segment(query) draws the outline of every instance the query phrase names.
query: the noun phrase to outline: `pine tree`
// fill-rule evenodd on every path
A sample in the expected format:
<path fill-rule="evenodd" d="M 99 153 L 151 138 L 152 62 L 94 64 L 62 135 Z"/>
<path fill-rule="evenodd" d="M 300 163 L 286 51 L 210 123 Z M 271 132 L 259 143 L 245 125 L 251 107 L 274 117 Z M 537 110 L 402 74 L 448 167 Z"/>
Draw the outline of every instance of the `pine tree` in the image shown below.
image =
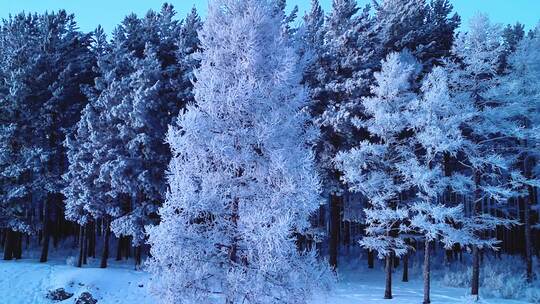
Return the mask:
<path fill-rule="evenodd" d="M 167 139 L 174 155 L 169 167 L 169 188 L 166 202 L 160 210 L 161 223 L 149 230 L 152 257 L 150 267 L 157 283 L 158 291 L 165 303 L 198 301 L 236 303 L 244 301 L 252 303 L 306 303 L 316 282 L 313 277 L 319 264 L 311 253 L 298 253 L 290 234 L 308 227 L 308 215 L 318 207 L 318 180 L 313 169 L 313 158 L 308 145 L 316 133 L 312 128 L 306 128 L 308 117 L 302 110 L 306 103 L 306 92 L 300 84 L 301 76 L 295 51 L 283 35 L 281 18 L 274 13 L 270 1 L 252 0 L 217 0 L 210 3 L 208 16 L 200 35 L 202 45 L 201 66 L 196 72 L 195 95 L 196 105 L 192 104 L 178 118 L 177 127 L 170 129 Z"/>
<path fill-rule="evenodd" d="M 184 24 L 174 19 L 175 13 L 171 5 L 165 4 L 159 14 L 150 10 L 144 18 L 129 15 L 114 32 L 110 45 L 102 35 L 96 35 L 96 46 L 100 76 L 93 87 L 89 88 L 87 93 L 91 101 L 79 123 L 78 134 L 67 144 L 73 155 L 66 178 L 71 184 L 65 191 L 70 201 L 67 217 L 71 219 L 87 218 L 86 212 L 90 214 L 89 218 L 94 221 L 102 220 L 105 227 L 105 242 L 102 264 L 105 268 L 108 254 L 109 225 L 116 236 L 130 239 L 135 249 L 135 264 L 140 265 L 145 237 L 144 226 L 157 220 L 156 212 L 165 192 L 164 172 L 171 155 L 163 140 L 168 126 L 184 105 L 193 99 L 191 91 L 192 71 L 198 61 L 192 56 L 198 49 L 197 29 L 202 25 L 195 9 L 187 16 Z"/>
<path fill-rule="evenodd" d="M 499 126 L 505 130 L 504 134 L 511 139 L 507 145 L 510 153 L 516 156 L 516 162 L 514 166 L 519 169 L 524 179 L 519 181 L 523 187 L 521 195 L 524 200 L 524 218 L 526 273 L 527 280 L 531 283 L 533 279 L 532 258 L 532 238 L 531 223 L 532 219 L 531 208 L 537 199 L 533 189 L 539 185 L 538 178 L 534 173 L 534 168 L 538 165 L 539 153 L 538 155 L 539 135 L 538 131 L 540 124 L 538 114 L 540 110 L 540 91 L 536 84 L 540 76 L 540 58 L 539 53 L 540 39 L 538 34 L 523 38 L 523 28 L 518 24 L 511 30 L 517 33 L 513 36 L 509 34 L 510 27 L 505 29 L 505 50 L 511 52 L 506 61 L 508 70 L 497 80 L 500 85 L 489 92 L 488 96 L 498 104 L 498 110 L 493 112 L 494 118 L 499 122 Z M 540 33 L 540 28 L 538 25 L 533 32 Z"/>
<path fill-rule="evenodd" d="M 321 23 L 321 11 L 314 2 L 312 12 L 314 21 L 306 31 L 311 32 L 307 39 L 313 40 L 307 45 L 318 45 L 313 51 L 313 56 L 309 62 L 304 77 L 304 83 L 310 88 L 312 101 L 310 105 L 310 110 L 316 124 L 321 130 L 321 137 L 317 144 L 316 153 L 318 169 L 322 176 L 324 196 L 329 196 L 330 227 L 329 236 L 330 265 L 336 269 L 338 252 L 340 219 L 339 210 L 343 200 L 343 188 L 340 184 L 339 179 L 340 172 L 333 167 L 333 159 L 338 151 L 350 147 L 357 137 L 361 137 L 350 123 L 349 117 L 357 115 L 361 112 L 359 106 L 359 99 L 369 93 L 369 86 L 372 81 L 372 72 L 378 65 L 379 58 L 374 50 L 376 43 L 376 36 L 373 26 L 373 18 L 369 15 L 370 6 L 361 9 L 357 6 L 356 1 L 342 0 L 335 0 L 332 9 L 322 28 L 317 28 Z"/>
<path fill-rule="evenodd" d="M 408 136 L 410 126 L 406 113 L 408 105 L 418 97 L 412 90 L 412 85 L 420 73 L 421 67 L 411 54 L 407 52 L 390 54 L 382 63 L 381 71 L 375 73 L 376 84 L 371 89 L 373 97 L 363 98 L 362 103 L 365 117 L 357 117 L 353 121 L 357 127 L 367 130 L 371 136 L 348 151 L 339 153 L 336 158 L 337 166 L 344 174 L 342 179 L 348 186 L 349 190 L 362 193 L 369 199 L 371 207 L 365 209 L 366 217 L 366 236 L 361 240 L 360 244 L 368 249 L 377 251 L 380 258 L 386 258 L 386 280 L 385 299 L 392 299 L 391 284 L 391 270 L 394 256 L 401 256 L 407 253 L 407 246 L 399 234 L 408 231 L 408 227 L 404 223 L 409 217 L 408 207 L 400 199 L 400 194 L 413 190 L 414 184 L 403 171 L 408 165 L 409 160 L 414 157 L 414 148 L 409 145 Z"/>
<path fill-rule="evenodd" d="M 78 31 L 73 16 L 63 11 L 55 13 L 36 14 L 32 15 L 20 14 L 3 21 L 1 38 L 3 47 L 0 55 L 3 68 L 2 75 L 3 81 L 1 85 L 3 108 L 3 138 L 9 146 L 4 149 L 6 162 L 1 165 L 7 188 L 1 204 L 14 207 L 8 227 L 16 231 L 30 234 L 41 230 L 43 237 L 42 263 L 47 260 L 51 221 L 62 207 L 62 198 L 60 194 L 62 184 L 60 176 L 65 168 L 65 152 L 62 145 L 66 130 L 72 128 L 87 100 L 80 86 L 90 83 L 94 75 L 92 69 L 94 62 L 89 48 L 90 37 Z"/>
<path fill-rule="evenodd" d="M 452 45 L 455 31 L 458 27 L 460 23 L 460 17 L 456 14 L 450 16 L 453 8 L 449 0 L 433 0 L 428 4 L 426 0 L 383 0 L 379 2 L 374 1 L 376 13 L 377 26 L 383 54 L 385 56 L 392 52 L 398 52 L 405 49 L 410 50 L 417 59 L 429 70 L 432 66 L 440 64 L 443 58 L 449 55 Z"/>
<path fill-rule="evenodd" d="M 413 134 L 407 141 L 412 151 L 407 162 L 400 166 L 401 175 L 412 185 L 416 192 L 410 204 L 410 228 L 424 237 L 424 264 L 423 268 L 424 288 L 424 303 L 430 303 L 430 262 L 431 254 L 430 250 L 434 242 L 441 241 L 445 248 L 450 248 L 457 243 L 465 244 L 474 237 L 466 230 L 459 229 L 464 221 L 468 220 L 463 213 L 463 205 L 451 205 L 442 199 L 448 187 L 451 176 L 446 176 L 444 171 L 446 156 L 456 157 L 463 148 L 464 140 L 460 127 L 471 117 L 471 110 L 467 103 L 463 103 L 451 96 L 448 86 L 448 77 L 446 71 L 440 67 L 435 67 L 431 73 L 427 75 L 422 84 L 420 97 L 410 103 L 406 111 L 408 125 Z"/>
<path fill-rule="evenodd" d="M 479 241 L 472 243 L 473 267 L 471 286 L 471 295 L 478 298 L 480 269 L 480 249 L 487 246 L 482 242 L 488 241 L 487 247 L 493 247 L 493 243 L 488 240 L 482 240 L 481 236 L 493 229 L 498 225 L 511 225 L 512 221 L 494 217 L 481 208 L 481 203 L 487 199 L 495 201 L 499 206 L 518 193 L 519 181 L 524 179 L 518 171 L 512 169 L 514 156 L 501 149 L 506 144 L 505 127 L 507 122 L 496 119 L 500 110 L 499 105 L 488 98 L 488 91 L 497 86 L 497 71 L 504 48 L 501 42 L 501 30 L 499 25 L 492 25 L 486 15 L 477 15 L 471 19 L 469 31 L 461 35 L 456 39 L 453 52 L 458 61 L 449 65 L 451 72 L 450 87 L 454 94 L 469 104 L 472 109 L 473 116 L 464 127 L 467 132 L 465 150 L 460 161 L 463 166 L 460 170 L 462 175 L 452 187 L 454 191 L 472 196 L 471 204 L 468 208 L 470 216 L 479 220 L 470 220 L 464 228 L 474 232 Z"/>

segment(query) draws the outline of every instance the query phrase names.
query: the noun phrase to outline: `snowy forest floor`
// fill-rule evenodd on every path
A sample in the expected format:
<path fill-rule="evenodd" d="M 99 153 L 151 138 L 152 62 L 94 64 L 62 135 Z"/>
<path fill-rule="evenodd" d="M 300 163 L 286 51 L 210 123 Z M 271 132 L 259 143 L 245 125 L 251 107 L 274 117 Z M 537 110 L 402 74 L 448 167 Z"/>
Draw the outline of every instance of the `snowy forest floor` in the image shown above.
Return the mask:
<path fill-rule="evenodd" d="M 153 304 L 161 302 L 149 294 L 148 283 L 149 277 L 147 273 L 133 270 L 132 261 L 122 262 L 111 261 L 108 269 L 99 269 L 97 260 L 91 260 L 85 268 L 77 268 L 70 265 L 71 261 L 56 259 L 44 264 L 38 263 L 36 259 L 25 259 L 17 261 L 0 261 L 0 304 L 49 304 L 54 302 L 45 298 L 48 290 L 62 287 L 78 296 L 84 291 L 88 291 L 97 299 L 99 304 L 135 303 L 140 304 Z M 347 304 L 394 303 L 405 304 L 422 302 L 421 262 L 414 261 L 410 267 L 411 279 L 409 283 L 401 282 L 401 267 L 396 268 L 393 279 L 394 300 L 383 300 L 384 286 L 384 274 L 379 264 L 372 270 L 364 266 L 365 260 L 360 263 L 346 263 L 339 276 L 339 281 L 330 294 L 320 294 L 315 297 L 313 304 Z M 454 277 L 445 276 L 445 270 L 440 268 L 433 271 L 432 294 L 432 303 L 473 303 L 467 295 L 468 287 L 448 287 L 449 281 L 462 271 L 458 268 L 446 271 L 453 273 Z M 504 299 L 496 296 L 483 296 L 479 303 L 507 304 L 530 303 L 524 295 L 521 300 Z M 485 269 L 486 276 L 497 276 L 491 269 Z M 502 278 L 504 284 L 517 284 L 508 278 Z M 540 287 L 527 287 L 540 295 Z M 58 303 L 74 303 L 72 298 Z M 512 264 L 512 258 L 499 264 Z M 510 288 L 524 288 L 519 286 Z"/>

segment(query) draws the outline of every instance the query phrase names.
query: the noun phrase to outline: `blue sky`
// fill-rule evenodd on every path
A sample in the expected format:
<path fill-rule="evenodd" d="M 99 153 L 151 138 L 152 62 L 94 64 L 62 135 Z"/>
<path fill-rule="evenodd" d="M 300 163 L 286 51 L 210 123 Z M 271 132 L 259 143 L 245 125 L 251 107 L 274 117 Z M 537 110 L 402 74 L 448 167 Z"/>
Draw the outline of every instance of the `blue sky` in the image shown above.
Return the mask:
<path fill-rule="evenodd" d="M 55 10 L 63 8 L 70 12 L 75 14 L 80 27 L 83 31 L 90 31 L 100 24 L 104 27 L 107 32 L 111 32 L 115 25 L 119 23 L 125 15 L 134 12 L 139 15 L 143 14 L 149 9 L 159 9 L 164 0 L 0 0 L 0 17 L 4 18 L 11 14 L 17 13 L 21 11 L 32 12 L 41 12 Z M 451 0 L 457 12 L 466 20 L 477 12 L 488 13 L 493 21 L 506 24 L 518 21 L 523 23 L 529 28 L 534 26 L 540 19 L 540 0 Z M 206 0 L 169 0 L 177 9 L 179 16 L 184 16 L 195 5 L 203 15 L 206 8 Z M 301 13 L 309 8 L 310 0 L 289 0 L 289 5 L 299 5 Z M 329 10 L 332 0 L 320 0 L 325 10 Z M 371 0 L 357 0 L 361 4 L 371 3 Z"/>

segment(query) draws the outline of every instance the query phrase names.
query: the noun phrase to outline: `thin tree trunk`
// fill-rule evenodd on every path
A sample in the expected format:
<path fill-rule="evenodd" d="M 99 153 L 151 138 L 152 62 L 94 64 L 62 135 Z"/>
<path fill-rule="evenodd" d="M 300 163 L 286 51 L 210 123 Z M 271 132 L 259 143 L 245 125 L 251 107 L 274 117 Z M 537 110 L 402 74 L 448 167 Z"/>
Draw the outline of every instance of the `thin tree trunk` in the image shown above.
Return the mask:
<path fill-rule="evenodd" d="M 48 193 L 47 198 L 44 202 L 44 206 L 43 225 L 43 242 L 40 260 L 41 263 L 47 262 L 48 258 L 48 254 L 50 235 L 50 230 L 49 211 L 49 207 L 50 193 L 49 195 Z"/>
<path fill-rule="evenodd" d="M 471 293 L 474 298 L 477 299 L 479 298 L 479 285 L 480 263 L 480 252 L 478 246 L 474 245 L 473 244 L 472 253 L 473 257 L 472 258 L 472 272 L 471 289 Z"/>
<path fill-rule="evenodd" d="M 88 245 L 87 234 L 88 228 L 86 225 L 83 232 L 84 233 L 83 240 L 83 251 L 82 262 L 85 266 L 87 263 L 88 249 Z"/>
<path fill-rule="evenodd" d="M 79 232 L 79 256 L 78 258 L 77 267 L 81 268 L 83 263 L 84 247 L 83 249 L 85 241 L 84 238 L 85 233 L 84 232 L 84 225 L 80 225 Z"/>
<path fill-rule="evenodd" d="M 125 237 L 124 240 L 124 249 L 123 249 L 125 256 L 125 260 L 129 260 L 129 259 L 131 256 L 131 241 L 130 237 Z"/>
<path fill-rule="evenodd" d="M 15 238 L 13 255 L 15 259 L 21 259 L 22 257 L 22 233 L 20 232 L 15 232 Z"/>
<path fill-rule="evenodd" d="M 135 267 L 137 270 L 140 266 L 142 262 L 142 246 L 140 245 L 134 247 L 134 253 Z"/>
<path fill-rule="evenodd" d="M 233 235 L 229 249 L 228 254 L 231 270 L 238 261 L 237 252 L 237 246 L 238 248 L 237 240 L 237 236 Z M 239 204 L 238 199 L 234 198 L 232 202 L 231 207 L 231 223 L 234 231 L 236 230 L 239 218 Z M 234 304 L 234 295 L 228 294 L 226 296 L 226 304 Z"/>
<path fill-rule="evenodd" d="M 528 283 L 532 283 L 533 279 L 533 274 L 532 263 L 533 265 L 532 257 L 533 253 L 532 246 L 531 232 L 530 213 L 530 198 L 524 198 L 524 227 L 525 249 L 526 275 L 526 279 Z"/>
<path fill-rule="evenodd" d="M 402 281 L 404 282 L 408 282 L 408 269 L 409 253 L 407 252 L 403 257 L 403 270 Z"/>
<path fill-rule="evenodd" d="M 471 290 L 471 294 L 475 299 L 479 299 L 479 286 L 480 264 L 480 254 L 479 249 L 477 245 L 473 245 L 472 248 L 472 269 Z M 477 170 L 474 175 L 475 181 L 475 189 L 474 200 L 471 212 L 474 217 L 478 210 L 478 205 L 481 198 L 480 185 L 480 174 Z"/>
<path fill-rule="evenodd" d="M 107 262 L 109 255 L 110 232 L 110 230 L 109 220 L 106 216 L 103 220 L 103 223 L 105 231 L 103 251 L 102 254 L 100 266 L 102 268 L 106 268 L 107 266 Z"/>
<path fill-rule="evenodd" d="M 332 194 L 330 198 L 330 228 L 329 251 L 329 263 L 332 269 L 337 269 L 338 265 L 338 257 L 339 235 L 340 225 L 339 221 L 340 217 L 340 197 L 336 195 Z"/>
<path fill-rule="evenodd" d="M 124 237 L 123 236 L 119 236 L 118 238 L 117 245 L 117 250 L 116 261 L 121 261 L 122 259 L 122 255 L 123 243 Z"/>
<path fill-rule="evenodd" d="M 427 238 L 425 242 L 424 262 L 423 269 L 424 291 L 424 297 L 423 304 L 429 304 L 430 302 L 430 242 Z"/>
<path fill-rule="evenodd" d="M 385 285 L 385 290 L 384 299 L 392 299 L 392 271 L 393 259 L 393 255 L 392 253 L 386 256 L 386 260 L 385 271 L 386 272 Z"/>
<path fill-rule="evenodd" d="M 7 235 L 7 229 L 1 229 L 0 242 L 0 247 L 5 248 Z"/>
<path fill-rule="evenodd" d="M 94 221 L 92 221 L 89 226 L 87 230 L 87 235 L 88 249 L 87 256 L 95 258 L 95 248 L 96 234 L 95 229 L 96 231 L 96 226 Z"/>
<path fill-rule="evenodd" d="M 6 234 L 6 243 L 4 249 L 4 260 L 12 260 L 13 258 L 14 238 L 14 234 L 13 230 L 9 229 L 7 229 Z"/>
<path fill-rule="evenodd" d="M 526 278 L 528 283 L 532 283 L 534 277 L 533 268 L 532 270 L 533 262 L 532 260 L 533 252 L 532 234 L 531 227 L 531 219 L 530 208 L 534 203 L 536 199 L 535 194 L 534 187 L 528 185 L 528 197 L 524 198 L 524 227 L 525 247 L 526 269 Z M 526 178 L 531 178 L 533 174 L 532 174 L 531 170 L 534 165 L 534 161 L 529 162 L 529 160 L 526 156 L 524 163 L 524 170 Z"/>
<path fill-rule="evenodd" d="M 368 252 L 368 268 L 372 269 L 373 267 L 374 269 L 374 252 L 372 250 L 368 249 L 367 248 Z"/>

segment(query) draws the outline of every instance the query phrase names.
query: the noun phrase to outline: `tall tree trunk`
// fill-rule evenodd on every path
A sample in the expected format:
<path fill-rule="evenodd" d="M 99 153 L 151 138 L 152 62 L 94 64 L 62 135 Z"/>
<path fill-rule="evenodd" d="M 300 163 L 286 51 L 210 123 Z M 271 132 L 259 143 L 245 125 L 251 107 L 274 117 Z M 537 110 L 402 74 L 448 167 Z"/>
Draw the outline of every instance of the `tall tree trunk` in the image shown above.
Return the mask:
<path fill-rule="evenodd" d="M 125 256 L 125 260 L 129 260 L 129 259 L 131 256 L 131 238 L 129 236 L 124 238 L 124 249 L 123 249 Z"/>
<path fill-rule="evenodd" d="M 83 249 L 85 241 L 84 238 L 85 233 L 84 230 L 84 225 L 80 225 L 79 232 L 79 254 L 78 258 L 77 267 L 81 268 L 83 263 L 84 247 Z"/>
<path fill-rule="evenodd" d="M 83 233 L 84 233 L 83 240 L 83 251 L 82 262 L 85 266 L 87 263 L 88 249 L 88 245 L 87 234 L 88 228 L 85 224 L 85 227 Z"/>
<path fill-rule="evenodd" d="M 424 261 L 423 269 L 424 291 L 424 295 L 423 304 L 429 304 L 430 302 L 430 242 L 427 238 L 425 242 Z"/>
<path fill-rule="evenodd" d="M 20 232 L 16 232 L 15 235 L 15 244 L 14 251 L 13 255 L 15 259 L 21 259 L 22 257 L 22 244 L 23 234 Z"/>
<path fill-rule="evenodd" d="M 117 250 L 116 261 L 121 261 L 122 259 L 122 252 L 123 248 L 124 238 L 123 236 L 119 236 L 117 242 Z"/>
<path fill-rule="evenodd" d="M 532 283 L 534 276 L 532 267 L 533 261 L 532 262 L 533 250 L 532 236 L 531 225 L 531 216 L 530 211 L 531 205 L 533 205 L 536 199 L 535 194 L 534 187 L 528 185 L 528 196 L 524 200 L 524 227 L 525 247 L 526 269 L 526 278 L 528 283 Z M 535 161 L 526 157 L 524 163 L 524 170 L 526 178 L 532 178 L 532 169 Z M 530 163 L 529 164 L 529 160 L 532 160 Z"/>
<path fill-rule="evenodd" d="M 349 221 L 344 221 L 343 224 L 344 224 L 343 233 L 343 245 L 347 248 L 345 249 L 349 250 L 351 242 L 351 230 L 350 232 L 351 226 L 351 222 Z"/>
<path fill-rule="evenodd" d="M 50 235 L 50 229 L 49 212 L 50 214 L 49 205 L 49 201 L 51 198 L 51 194 L 48 194 L 46 200 L 44 201 L 43 226 L 43 230 L 42 228 L 43 234 L 43 242 L 40 260 L 41 263 L 47 262 L 48 258 L 48 254 Z"/>
<path fill-rule="evenodd" d="M 134 247 L 134 252 L 135 268 L 138 269 L 142 263 L 142 246 L 140 245 L 138 245 Z"/>
<path fill-rule="evenodd" d="M 93 220 L 89 225 L 87 229 L 87 243 L 88 245 L 87 256 L 95 258 L 95 240 L 96 242 L 95 233 L 95 223 Z"/>
<path fill-rule="evenodd" d="M 1 229 L 0 240 L 0 247 L 5 248 L 7 235 L 7 229 Z"/>
<path fill-rule="evenodd" d="M 14 241 L 15 236 L 14 235 L 14 231 L 8 228 L 6 234 L 6 244 L 4 248 L 4 260 L 11 260 L 13 259 Z"/>
<path fill-rule="evenodd" d="M 339 242 L 340 220 L 340 199 L 342 198 L 334 194 L 332 194 L 330 198 L 330 225 L 329 229 L 330 234 L 329 245 L 329 263 L 333 270 L 337 269 L 338 265 L 338 250 Z"/>
<path fill-rule="evenodd" d="M 408 269 L 409 253 L 407 252 L 403 257 L 403 270 L 402 281 L 404 282 L 408 282 Z"/>
<path fill-rule="evenodd" d="M 100 267 L 102 268 L 106 268 L 107 266 L 107 262 L 109 255 L 110 232 L 110 225 L 108 217 L 103 218 L 103 224 L 105 231 L 103 250 L 101 258 Z"/>
<path fill-rule="evenodd" d="M 393 257 L 393 253 L 388 254 L 385 259 L 386 260 L 385 271 L 386 275 L 385 282 L 385 290 L 384 299 L 392 299 L 392 273 Z"/>
<path fill-rule="evenodd" d="M 368 249 L 367 248 L 368 254 L 368 268 L 372 269 L 373 267 L 374 269 L 374 252 L 372 250 Z"/>
<path fill-rule="evenodd" d="M 477 299 L 479 298 L 479 286 L 480 264 L 480 252 L 478 246 L 474 245 L 473 244 L 472 251 L 472 272 L 471 289 L 471 293 L 474 298 Z"/>
<path fill-rule="evenodd" d="M 228 258 L 230 262 L 230 266 L 229 267 L 233 268 L 238 261 L 238 254 L 237 250 L 238 246 L 238 240 L 235 232 L 233 236 L 230 241 L 231 243 L 229 247 L 228 254 Z M 234 231 L 236 231 L 238 223 L 239 217 L 239 203 L 237 198 L 234 198 L 231 204 L 231 223 Z M 234 294 L 228 293 L 225 300 L 226 304 L 234 304 Z"/>
<path fill-rule="evenodd" d="M 531 230 L 530 215 L 530 198 L 524 198 L 524 225 L 525 251 L 526 273 L 526 279 L 528 283 L 532 283 L 533 279 L 533 274 L 532 263 L 533 265 L 532 257 L 533 253 L 532 246 Z"/>
<path fill-rule="evenodd" d="M 479 249 L 477 245 L 473 245 L 472 248 L 472 267 L 471 290 L 471 294 L 475 299 L 479 299 L 479 287 L 480 265 L 480 254 Z M 475 183 L 474 200 L 473 205 L 471 209 L 472 216 L 476 215 L 478 211 L 478 206 L 480 202 L 481 198 L 480 181 L 480 172 L 475 171 L 474 175 Z"/>

